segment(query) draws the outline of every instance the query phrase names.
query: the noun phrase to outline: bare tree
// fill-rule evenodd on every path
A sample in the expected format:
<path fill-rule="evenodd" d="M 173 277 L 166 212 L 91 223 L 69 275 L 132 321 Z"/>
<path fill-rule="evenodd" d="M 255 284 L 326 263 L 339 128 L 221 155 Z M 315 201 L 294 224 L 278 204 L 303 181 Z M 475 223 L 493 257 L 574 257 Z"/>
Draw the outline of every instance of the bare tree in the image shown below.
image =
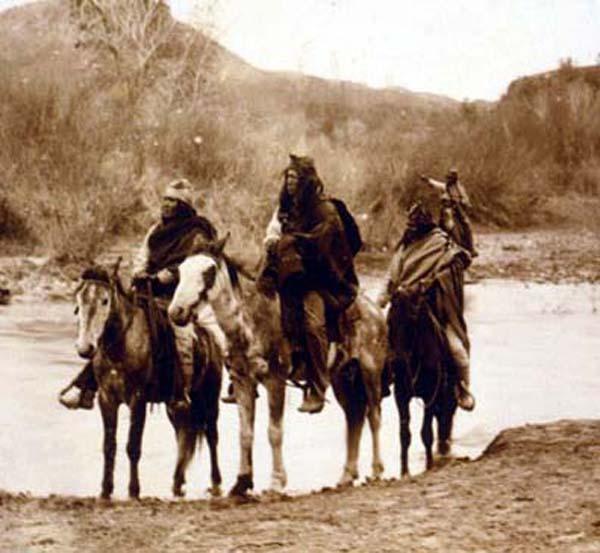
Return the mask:
<path fill-rule="evenodd" d="M 167 44 L 176 24 L 170 14 L 169 7 L 162 0 L 77 0 L 71 0 L 71 15 L 78 24 L 80 32 L 79 46 L 93 47 L 100 51 L 108 52 L 115 62 L 118 75 L 127 82 L 130 101 L 135 102 L 144 86 L 152 62 L 161 48 Z"/>

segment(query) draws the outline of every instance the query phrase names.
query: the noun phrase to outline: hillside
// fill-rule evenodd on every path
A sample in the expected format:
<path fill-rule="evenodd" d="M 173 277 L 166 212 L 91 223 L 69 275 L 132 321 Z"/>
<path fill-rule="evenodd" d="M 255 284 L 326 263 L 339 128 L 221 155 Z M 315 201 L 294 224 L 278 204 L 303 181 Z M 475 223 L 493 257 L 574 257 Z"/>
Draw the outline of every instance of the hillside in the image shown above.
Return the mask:
<path fill-rule="evenodd" d="M 36 242 L 56 257 L 74 257 L 63 244 L 93 227 L 99 229 L 81 244 L 81 256 L 93 256 L 112 233 L 137 232 L 149 221 L 161 185 L 174 175 L 187 175 L 203 192 L 203 201 L 221 227 L 232 227 L 234 241 L 259 232 L 269 216 L 279 185 L 279 174 L 291 150 L 312 153 L 333 193 L 344 196 L 355 210 L 363 205 L 362 191 L 368 187 L 376 160 L 367 155 L 385 144 L 393 145 L 397 155 L 429 132 L 448 111 L 457 111 L 458 104 L 446 98 L 400 90 L 376 90 L 354 83 L 329 81 L 292 73 L 275 73 L 258 70 L 191 27 L 173 21 L 168 13 L 161 13 L 143 41 L 137 40 L 131 28 L 119 26 L 109 35 L 94 26 L 94 14 L 70 10 L 68 2 L 58 0 L 27 5 L 0 13 L 0 61 L 4 78 L 0 90 L 3 100 L 1 137 L 10 147 L 0 155 L 0 170 L 19 190 L 18 196 L 4 188 L 0 193 L 0 209 L 6 215 L 0 235 Z M 26 199 L 28 213 L 15 208 Z M 232 208 L 230 198 L 234 192 L 237 197 Z"/>
<path fill-rule="evenodd" d="M 458 103 L 444 97 L 398 89 L 373 89 L 356 83 L 331 81 L 299 74 L 258 70 L 193 28 L 175 21 L 161 2 L 104 0 L 108 27 L 85 0 L 55 0 L 27 5 L 0 13 L 0 139 L 5 146 L 0 153 L 0 244 L 27 244 L 61 261 L 94 258 L 116 236 L 139 235 L 155 214 L 160 190 L 167 179 L 184 175 L 198 186 L 200 207 L 208 212 L 219 228 L 232 231 L 233 244 L 256 253 L 263 228 L 271 213 L 289 151 L 313 155 L 329 193 L 343 197 L 359 217 L 368 246 L 378 248 L 395 242 L 406 204 L 425 193 L 416 176 L 421 172 L 441 177 L 450 165 L 457 165 L 475 203 L 473 217 L 482 224 L 512 228 L 558 220 L 566 200 L 552 203 L 555 197 L 570 197 L 568 220 L 589 221 L 588 206 L 599 195 L 600 152 L 599 89 L 594 69 L 561 68 L 553 79 L 545 75 L 517 81 L 498 103 Z M 152 6 L 150 16 L 139 11 L 146 5 Z"/>

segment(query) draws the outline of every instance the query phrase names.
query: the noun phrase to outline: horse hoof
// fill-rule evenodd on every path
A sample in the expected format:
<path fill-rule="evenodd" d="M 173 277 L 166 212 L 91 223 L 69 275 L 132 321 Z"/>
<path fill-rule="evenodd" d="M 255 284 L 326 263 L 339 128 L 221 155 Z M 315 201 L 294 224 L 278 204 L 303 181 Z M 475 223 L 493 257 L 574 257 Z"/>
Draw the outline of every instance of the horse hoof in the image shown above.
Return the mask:
<path fill-rule="evenodd" d="M 181 498 L 185 497 L 185 490 L 181 487 L 174 487 L 172 491 L 174 497 Z"/>
<path fill-rule="evenodd" d="M 337 489 L 344 489 L 353 487 L 355 481 L 351 480 L 341 479 L 336 486 Z"/>
<path fill-rule="evenodd" d="M 208 488 L 207 491 L 211 497 L 216 498 L 218 498 L 222 496 L 222 491 L 220 487 L 221 486 L 216 485 Z"/>
<path fill-rule="evenodd" d="M 271 479 L 271 483 L 268 491 L 277 494 L 283 494 L 287 483 L 287 478 L 284 474 L 280 476 L 273 476 Z"/>
<path fill-rule="evenodd" d="M 354 481 L 358 478 L 358 474 L 354 475 L 347 472 L 345 472 L 340 479 L 337 484 L 337 488 L 345 488 L 352 487 L 354 483 Z"/>
<path fill-rule="evenodd" d="M 373 465 L 372 470 L 372 475 L 371 479 L 374 480 L 379 480 L 384 472 L 384 467 L 382 463 L 377 463 Z"/>
<path fill-rule="evenodd" d="M 235 497 L 246 497 L 249 490 L 253 489 L 253 481 L 251 475 L 239 475 L 235 484 L 229 493 L 230 496 Z"/>
<path fill-rule="evenodd" d="M 438 445 L 438 454 L 443 457 L 450 455 L 451 449 L 450 444 L 447 442 L 440 442 Z"/>

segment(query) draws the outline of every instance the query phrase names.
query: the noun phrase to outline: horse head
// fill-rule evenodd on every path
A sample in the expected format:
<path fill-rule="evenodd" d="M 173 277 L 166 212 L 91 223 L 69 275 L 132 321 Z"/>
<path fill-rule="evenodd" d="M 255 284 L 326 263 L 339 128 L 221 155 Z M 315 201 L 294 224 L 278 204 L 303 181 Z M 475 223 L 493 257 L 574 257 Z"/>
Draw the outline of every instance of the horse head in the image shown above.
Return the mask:
<path fill-rule="evenodd" d="M 113 312 L 116 295 L 115 291 L 123 289 L 117 276 L 120 258 L 113 269 L 112 273 L 103 267 L 95 265 L 85 269 L 80 276 L 80 281 L 75 292 L 76 306 L 74 311 L 78 318 L 78 335 L 76 343 L 76 348 L 80 356 L 87 359 L 91 359 L 98 348 L 99 341 Z"/>
<path fill-rule="evenodd" d="M 227 268 L 223 252 L 228 235 L 223 239 L 217 242 L 208 243 L 202 240 L 195 242 L 188 257 L 179 265 L 179 282 L 168 310 L 169 316 L 174 323 L 180 326 L 184 326 L 189 323 L 195 313 L 206 304 L 211 304 L 221 293 L 226 284 L 226 276 L 222 270 Z"/>

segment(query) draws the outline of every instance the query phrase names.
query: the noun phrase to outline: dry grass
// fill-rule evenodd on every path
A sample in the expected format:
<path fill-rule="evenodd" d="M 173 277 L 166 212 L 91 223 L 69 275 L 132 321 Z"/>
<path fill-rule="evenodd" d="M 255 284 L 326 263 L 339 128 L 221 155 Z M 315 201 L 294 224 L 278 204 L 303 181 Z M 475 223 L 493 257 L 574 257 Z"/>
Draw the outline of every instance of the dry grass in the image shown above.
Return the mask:
<path fill-rule="evenodd" d="M 406 205 L 425 194 L 417 176 L 421 172 L 441 177 L 450 165 L 456 165 L 473 198 L 475 221 L 508 229 L 566 218 L 581 223 L 583 211 L 562 212 L 553 198 L 562 196 L 597 197 L 600 178 L 600 85 L 592 72 L 581 73 L 565 67 L 552 79 L 520 83 L 497 106 L 430 104 L 416 98 L 389 99 L 385 94 L 296 76 L 269 76 L 238 66 L 252 76 L 240 81 L 224 79 L 217 61 L 224 56 L 211 42 L 178 25 L 134 78 L 96 43 L 83 41 L 80 28 L 69 18 L 66 1 L 28 7 L 21 19 L 14 14 L 1 39 L 0 108 L 1 239 L 36 245 L 56 260 L 93 259 L 116 235 L 139 234 L 155 214 L 161 189 L 169 178 L 183 175 L 196 184 L 200 206 L 222 232 L 231 231 L 233 249 L 258 254 L 263 230 L 273 210 L 288 152 L 312 154 L 329 193 L 343 198 L 358 218 L 369 248 L 376 249 L 394 244 L 399 234 Z M 27 32 L 36 33 L 36 41 L 27 41 Z"/>

